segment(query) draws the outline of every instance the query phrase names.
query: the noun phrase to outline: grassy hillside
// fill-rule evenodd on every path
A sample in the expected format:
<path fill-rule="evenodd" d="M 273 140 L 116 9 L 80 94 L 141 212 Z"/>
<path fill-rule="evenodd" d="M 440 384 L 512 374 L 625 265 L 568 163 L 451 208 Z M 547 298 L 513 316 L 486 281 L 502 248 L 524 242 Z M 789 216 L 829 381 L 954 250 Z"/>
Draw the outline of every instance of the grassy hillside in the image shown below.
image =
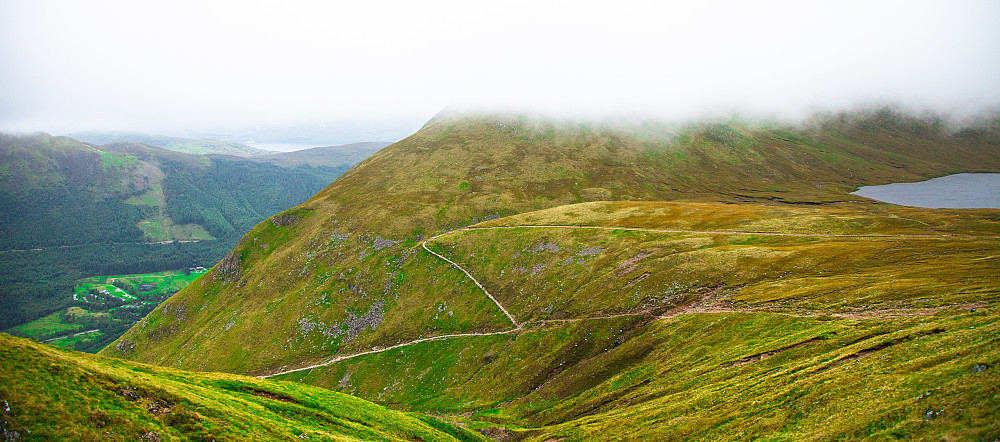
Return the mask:
<path fill-rule="evenodd" d="M 138 143 L 183 153 L 209 155 L 207 154 L 228 155 L 247 157 L 271 154 L 272 152 L 256 148 L 240 143 L 212 139 L 200 138 L 196 139 L 147 134 L 132 132 L 111 132 L 92 131 L 69 134 L 68 137 L 97 145 L 116 143 Z"/>
<path fill-rule="evenodd" d="M 481 440 L 483 436 L 424 415 L 395 411 L 349 396 L 299 384 L 214 373 L 191 373 L 125 362 L 68 351 L 0 333 L 0 355 L 6 364 L 0 375 L 0 400 L 3 404 L 2 430 L 6 440 L 14 440 L 14 432 L 24 440 L 234 440 L 405 440 L 445 441 L 454 440 Z"/>
<path fill-rule="evenodd" d="M 621 437 L 624 421 L 632 436 L 642 440 L 692 438 L 711 440 L 767 435 L 801 439 L 955 435 L 986 441 L 999 434 L 992 417 L 999 400 L 993 371 L 972 368 L 997 366 L 995 304 L 1000 296 L 997 254 L 1000 250 L 1000 221 L 995 210 L 945 211 L 844 204 L 832 208 L 690 203 L 587 203 L 494 220 L 429 241 L 430 246 L 471 272 L 524 326 L 513 334 L 449 339 L 355 357 L 321 367 L 279 376 L 413 409 L 457 414 L 474 410 L 470 425 L 503 424 L 520 436 L 541 440 L 551 437 Z M 616 226 L 609 229 L 505 226 Z M 943 410 L 950 414 L 924 420 L 924 412 Z M 684 230 L 688 233 L 644 231 L 631 229 Z M 858 400 L 869 406 L 855 410 Z"/>
<path fill-rule="evenodd" d="M 336 389 L 406 409 L 450 413 L 474 426 L 505 426 L 487 431 L 536 438 L 598 434 L 618 438 L 635 429 L 614 422 L 653 422 L 640 438 L 731 437 L 741 432 L 821 438 L 902 433 L 994 434 L 984 412 L 997 404 L 987 384 L 964 385 L 972 363 L 995 364 L 989 351 L 991 306 L 997 295 L 997 211 L 943 211 L 894 208 L 848 194 L 860 185 L 922 179 L 959 171 L 1000 171 L 998 122 L 951 132 L 939 122 L 884 110 L 819 117 L 801 126 L 726 121 L 685 126 L 564 124 L 524 117 L 477 115 L 441 119 L 362 162 L 307 202 L 258 225 L 214 269 L 163 304 L 102 353 L 158 365 L 265 375 L 286 372 L 287 378 Z M 926 386 L 903 375 L 884 377 L 894 395 L 848 419 L 847 407 L 874 386 L 870 377 L 824 368 L 804 377 L 778 375 L 799 366 L 841 366 L 855 360 L 874 371 L 886 363 L 891 373 L 935 373 L 955 391 L 947 407 L 964 409 L 926 426 L 906 405 L 909 392 Z M 829 408 L 806 412 L 780 409 L 830 385 Z M 724 394 L 730 389 L 768 392 L 759 415 L 747 414 L 748 405 Z M 909 365 L 911 344 L 937 349 L 919 366 Z M 984 408 L 963 403 L 991 394 Z M 970 339 L 969 353 L 957 352 L 953 344 Z M 474 229 L 435 235 L 480 222 Z M 609 227 L 577 230 L 560 225 Z"/>
<path fill-rule="evenodd" d="M 199 155 L 184 154 L 138 144 L 113 144 L 97 147 L 68 138 L 39 133 L 28 135 L 0 134 L 0 255 L 0 330 L 38 318 L 69 305 L 73 281 L 84 276 L 121 273 L 135 273 L 184 268 L 195 265 L 211 266 L 252 226 L 271 215 L 307 199 L 335 176 L 313 168 L 285 168 L 272 165 L 215 159 Z"/>

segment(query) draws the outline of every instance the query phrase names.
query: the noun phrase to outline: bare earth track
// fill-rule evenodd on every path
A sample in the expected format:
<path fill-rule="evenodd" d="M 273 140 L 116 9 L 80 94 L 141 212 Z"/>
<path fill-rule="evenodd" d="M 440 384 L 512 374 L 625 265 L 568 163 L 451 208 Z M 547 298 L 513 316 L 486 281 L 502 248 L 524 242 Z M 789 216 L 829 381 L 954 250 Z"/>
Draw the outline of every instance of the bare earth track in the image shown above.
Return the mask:
<path fill-rule="evenodd" d="M 521 326 L 511 314 L 490 294 L 488 290 L 465 269 L 456 263 L 445 257 L 431 250 L 427 246 L 427 241 L 432 240 L 443 235 L 438 235 L 422 242 L 421 245 L 423 249 L 454 266 L 466 274 L 497 306 L 510 320 L 519 329 Z"/>
<path fill-rule="evenodd" d="M 528 228 L 592 229 L 601 230 L 619 230 L 661 233 L 797 237 L 852 238 L 897 238 L 901 240 L 922 239 L 1000 239 L 995 236 L 979 236 L 948 234 L 841 234 L 723 231 L 703 231 L 606 226 L 540 225 L 515 225 L 517 226 L 468 227 L 440 234 L 423 241 L 420 245 L 423 249 L 460 270 L 481 289 L 488 298 L 510 319 L 515 328 L 503 331 L 476 333 L 448 334 L 419 339 L 387 347 L 376 347 L 369 351 L 348 355 L 339 355 L 320 363 L 259 376 L 264 379 L 326 366 L 357 357 L 378 353 L 426 342 L 457 338 L 502 335 L 522 332 L 529 324 L 562 324 L 590 320 L 597 320 L 636 316 L 652 316 L 649 310 L 637 312 L 579 318 L 540 320 L 521 323 L 467 270 L 453 261 L 427 247 L 428 242 L 441 237 L 465 231 Z M 699 313 L 744 313 L 765 311 L 740 308 L 732 308 L 719 303 L 722 292 L 722 286 L 700 292 L 696 301 L 675 307 L 653 318 L 659 320 L 682 314 Z M 971 308 L 984 307 L 986 302 L 951 307 L 886 309 L 845 313 L 832 313 L 827 316 L 854 319 L 863 319 L 879 317 L 915 316 L 932 315 L 948 308 Z M 806 317 L 815 315 L 767 311 L 771 313 Z"/>

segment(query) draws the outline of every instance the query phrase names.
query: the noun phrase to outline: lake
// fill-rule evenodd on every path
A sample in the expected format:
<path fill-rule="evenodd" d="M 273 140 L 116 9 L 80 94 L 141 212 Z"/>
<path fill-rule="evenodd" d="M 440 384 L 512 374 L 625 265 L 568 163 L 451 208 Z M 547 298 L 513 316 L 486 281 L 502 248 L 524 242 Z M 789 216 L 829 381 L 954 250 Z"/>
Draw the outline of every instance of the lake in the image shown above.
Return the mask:
<path fill-rule="evenodd" d="M 929 208 L 1000 208 L 1000 173 L 960 173 L 914 183 L 898 183 L 875 186 L 864 186 L 852 194 L 888 203 L 899 205 Z"/>

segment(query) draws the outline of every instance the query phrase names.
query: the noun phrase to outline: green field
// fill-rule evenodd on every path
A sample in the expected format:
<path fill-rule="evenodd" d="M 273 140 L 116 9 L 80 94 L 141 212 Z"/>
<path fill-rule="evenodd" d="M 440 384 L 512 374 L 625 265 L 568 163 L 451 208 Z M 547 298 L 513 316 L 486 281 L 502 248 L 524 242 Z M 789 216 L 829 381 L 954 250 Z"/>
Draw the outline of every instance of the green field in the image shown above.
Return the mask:
<path fill-rule="evenodd" d="M 206 240 L 211 240 L 215 239 L 211 234 L 200 225 L 196 224 L 183 224 L 185 225 L 172 224 L 170 230 L 171 235 L 174 240 L 183 241 Z"/>
<path fill-rule="evenodd" d="M 124 203 L 152 208 L 152 213 L 147 212 L 146 218 L 138 222 L 137 226 L 141 229 L 145 239 L 155 241 L 174 241 L 211 240 L 216 239 L 202 226 L 198 224 L 174 224 L 166 212 L 166 198 L 162 184 L 163 174 L 153 174 L 153 182 L 145 193 L 128 198 Z"/>
<path fill-rule="evenodd" d="M 181 271 L 162 272 L 91 277 L 78 280 L 71 296 L 76 306 L 68 307 L 36 320 L 10 329 L 9 333 L 66 348 L 95 352 L 116 338 L 136 321 L 145 315 L 165 299 L 202 275 L 205 271 L 186 273 Z M 146 284 L 156 286 L 149 290 L 139 290 Z"/>
<path fill-rule="evenodd" d="M 122 300 L 132 300 L 154 295 L 168 294 L 178 291 L 205 272 L 193 272 L 187 275 L 180 271 L 166 271 L 161 272 L 126 275 L 98 276 L 81 279 L 74 289 L 74 295 L 77 300 L 91 290 L 106 290 L 113 296 Z M 128 285 L 138 288 L 143 285 L 156 285 L 156 289 L 144 291 L 136 290 L 134 294 L 113 285 L 116 281 L 123 282 Z"/>
<path fill-rule="evenodd" d="M 74 289 L 74 295 L 80 296 L 86 294 L 89 290 L 107 291 L 109 295 L 124 301 L 134 300 L 135 298 L 127 292 L 117 287 L 110 284 L 100 283 L 86 283 L 78 286 Z M 73 298 L 76 300 L 83 300 L 79 298 Z"/>
<path fill-rule="evenodd" d="M 51 335 L 65 332 L 78 330 L 80 326 L 76 324 L 62 322 L 60 316 L 62 312 L 56 312 L 31 322 L 14 327 L 12 330 L 23 336 L 38 340 Z"/>
<path fill-rule="evenodd" d="M 48 344 L 64 348 L 73 349 L 79 344 L 80 345 L 96 341 L 105 335 L 98 330 L 87 330 L 85 331 L 45 341 Z"/>

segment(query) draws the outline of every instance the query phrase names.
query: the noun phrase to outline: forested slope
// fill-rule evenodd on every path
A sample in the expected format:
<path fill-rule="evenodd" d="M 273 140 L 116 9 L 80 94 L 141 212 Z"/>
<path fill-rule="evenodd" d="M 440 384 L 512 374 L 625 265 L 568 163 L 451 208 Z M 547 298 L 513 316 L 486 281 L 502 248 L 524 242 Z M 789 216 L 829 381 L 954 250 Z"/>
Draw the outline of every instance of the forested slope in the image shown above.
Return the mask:
<path fill-rule="evenodd" d="M 94 146 L 68 138 L 39 133 L 28 135 L 0 134 L 0 251 L 4 259 L 0 271 L 0 331 L 69 305 L 73 280 L 87 275 L 148 272 L 214 264 L 249 228 L 269 216 L 305 200 L 335 178 L 337 172 L 305 166 L 293 168 L 180 153 L 134 143 Z"/>

